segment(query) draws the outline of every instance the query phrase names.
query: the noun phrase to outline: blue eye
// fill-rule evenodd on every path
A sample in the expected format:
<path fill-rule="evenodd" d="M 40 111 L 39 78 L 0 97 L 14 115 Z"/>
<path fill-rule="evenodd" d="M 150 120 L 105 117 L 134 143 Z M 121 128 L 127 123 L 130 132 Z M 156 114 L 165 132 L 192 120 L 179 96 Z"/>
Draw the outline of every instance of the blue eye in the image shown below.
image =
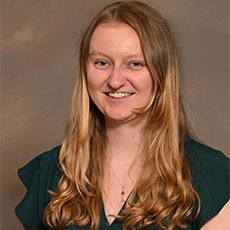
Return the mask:
<path fill-rule="evenodd" d="M 132 66 L 136 67 L 143 66 L 143 64 L 139 62 L 135 61 L 137 62 L 132 62 L 131 65 Z"/>
<path fill-rule="evenodd" d="M 143 62 L 139 61 L 133 61 L 129 63 L 129 68 L 132 70 L 137 71 L 142 69 L 145 65 Z"/>
<path fill-rule="evenodd" d="M 92 63 L 94 63 L 95 68 L 103 70 L 106 69 L 110 68 L 110 63 L 104 60 L 96 60 Z"/>
<path fill-rule="evenodd" d="M 97 61 L 96 60 L 95 65 L 104 66 L 108 66 L 107 62 L 103 61 Z"/>

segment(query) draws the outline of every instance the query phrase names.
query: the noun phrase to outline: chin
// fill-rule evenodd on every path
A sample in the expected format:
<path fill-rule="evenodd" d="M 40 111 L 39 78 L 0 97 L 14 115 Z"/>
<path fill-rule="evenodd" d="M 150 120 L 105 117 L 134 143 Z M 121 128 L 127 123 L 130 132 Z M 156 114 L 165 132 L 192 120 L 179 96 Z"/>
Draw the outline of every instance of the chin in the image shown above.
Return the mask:
<path fill-rule="evenodd" d="M 112 121 L 122 122 L 126 122 L 134 119 L 135 117 L 133 113 L 129 114 L 107 114 L 105 115 L 105 119 Z"/>

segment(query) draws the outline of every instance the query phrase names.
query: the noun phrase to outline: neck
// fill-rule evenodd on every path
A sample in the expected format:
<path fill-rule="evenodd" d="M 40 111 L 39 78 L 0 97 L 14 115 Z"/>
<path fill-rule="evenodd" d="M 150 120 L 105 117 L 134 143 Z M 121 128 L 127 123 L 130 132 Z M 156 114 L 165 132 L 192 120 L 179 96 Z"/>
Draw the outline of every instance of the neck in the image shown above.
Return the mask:
<path fill-rule="evenodd" d="M 111 156 L 112 155 L 116 155 L 111 157 L 122 158 L 126 158 L 128 157 L 132 159 L 136 156 L 139 151 L 140 151 L 141 145 L 143 142 L 144 131 L 146 123 L 146 119 L 141 118 L 143 119 L 136 120 L 132 122 L 120 123 L 122 122 L 113 121 L 105 119 L 106 136 L 107 144 L 106 152 Z"/>

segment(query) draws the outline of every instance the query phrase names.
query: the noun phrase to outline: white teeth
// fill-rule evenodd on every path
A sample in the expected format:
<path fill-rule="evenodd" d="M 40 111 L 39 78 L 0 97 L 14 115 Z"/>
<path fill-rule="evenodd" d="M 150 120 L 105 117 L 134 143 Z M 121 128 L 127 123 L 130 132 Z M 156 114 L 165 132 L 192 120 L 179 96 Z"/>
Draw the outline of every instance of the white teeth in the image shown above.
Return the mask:
<path fill-rule="evenodd" d="M 122 98 L 127 97 L 133 95 L 130 93 L 124 93 L 118 92 L 120 93 L 108 93 L 109 96 L 113 98 Z"/>

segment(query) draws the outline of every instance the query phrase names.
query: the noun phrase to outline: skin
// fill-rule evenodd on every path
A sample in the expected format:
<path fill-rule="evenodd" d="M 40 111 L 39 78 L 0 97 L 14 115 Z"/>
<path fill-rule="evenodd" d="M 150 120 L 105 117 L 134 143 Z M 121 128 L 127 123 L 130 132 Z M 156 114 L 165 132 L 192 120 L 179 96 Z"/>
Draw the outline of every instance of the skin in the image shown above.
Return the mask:
<path fill-rule="evenodd" d="M 147 114 L 137 115 L 133 112 L 150 102 L 152 89 L 152 78 L 146 66 L 138 35 L 132 28 L 125 24 L 121 23 L 100 24 L 95 30 L 91 39 L 90 46 L 90 56 L 87 68 L 87 79 L 89 95 L 96 105 L 105 116 L 106 135 L 107 141 L 106 152 L 107 160 L 104 166 L 106 173 L 103 179 L 102 194 L 104 206 L 109 224 L 113 223 L 114 217 L 109 216 L 109 214 L 118 214 L 123 204 L 120 202 L 121 198 L 121 184 L 125 186 L 125 191 L 124 200 L 134 187 L 134 183 L 140 170 L 140 164 L 132 164 L 137 156 L 143 136 L 143 133 L 147 118 Z M 109 97 L 108 93 L 116 93 L 122 92 L 130 94 L 128 97 L 120 98 Z"/>
<path fill-rule="evenodd" d="M 139 117 L 133 113 L 135 110 L 142 107 L 149 102 L 152 90 L 152 78 L 147 67 L 146 66 L 138 35 L 132 28 L 125 24 L 120 23 L 100 24 L 94 31 L 90 44 L 90 56 L 87 71 L 88 90 L 91 98 L 104 115 L 107 123 L 116 123 L 120 125 L 126 122 L 136 119 L 140 121 L 140 117 Z M 130 93 L 130 96 L 122 98 L 113 98 L 108 96 L 108 93 L 116 93 L 114 92 Z"/>
<path fill-rule="evenodd" d="M 218 214 L 214 217 L 209 220 L 201 229 L 202 230 L 229 230 L 230 228 L 229 222 L 230 212 L 230 201 L 228 201 Z"/>
<path fill-rule="evenodd" d="M 137 156 L 143 136 L 145 126 L 147 117 L 147 113 L 140 115 L 134 114 L 135 109 L 141 108 L 148 103 L 151 97 L 152 85 L 152 78 L 145 64 L 138 35 L 132 28 L 125 24 L 116 22 L 99 25 L 94 32 L 90 44 L 90 56 L 87 68 L 87 79 L 89 95 L 96 105 L 105 116 L 106 133 L 107 141 L 106 156 L 109 163 L 105 163 L 104 170 L 107 172 L 103 180 L 102 196 L 106 215 L 109 224 L 113 223 L 114 217 L 108 216 L 111 214 L 118 214 L 123 204 L 120 201 L 121 184 L 125 185 L 125 199 L 132 190 L 141 167 L 139 164 L 132 165 Z M 230 203 L 228 202 L 218 214 L 207 222 L 201 229 L 204 230 L 228 229 L 228 219 L 230 215 Z M 128 97 L 120 98 L 113 98 L 107 95 L 114 92 L 131 93 Z M 115 172 L 119 179 L 119 183 L 115 177 L 113 172 Z"/>

